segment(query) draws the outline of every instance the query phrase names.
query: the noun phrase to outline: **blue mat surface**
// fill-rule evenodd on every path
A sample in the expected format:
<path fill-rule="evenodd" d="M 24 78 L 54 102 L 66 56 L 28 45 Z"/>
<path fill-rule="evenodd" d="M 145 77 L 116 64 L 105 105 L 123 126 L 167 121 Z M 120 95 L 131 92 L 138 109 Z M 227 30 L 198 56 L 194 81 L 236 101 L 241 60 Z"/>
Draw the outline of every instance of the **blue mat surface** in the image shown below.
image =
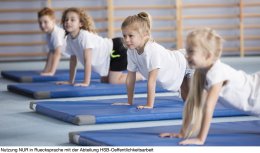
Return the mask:
<path fill-rule="evenodd" d="M 31 97 L 37 99 L 58 98 L 77 97 L 95 96 L 110 95 L 117 95 L 126 94 L 126 85 L 124 84 L 111 84 L 101 83 L 98 81 L 92 80 L 90 86 L 86 87 L 76 87 L 72 85 L 58 85 L 54 82 L 31 83 L 22 83 L 10 85 L 7 86 L 7 89 L 12 92 L 23 95 Z M 147 82 L 145 81 L 141 81 L 136 83 L 135 88 L 135 93 L 146 93 L 147 91 Z M 158 86 L 157 85 L 156 92 L 166 92 L 166 90 Z"/>
<path fill-rule="evenodd" d="M 160 138 L 159 134 L 163 132 L 178 132 L 181 127 L 179 126 L 162 126 L 158 127 L 138 128 L 132 129 L 128 129 L 106 130 L 97 131 L 79 132 L 73 132 L 69 133 L 70 142 L 80 145 L 101 146 L 179 146 L 178 143 L 182 140 L 175 138 Z M 209 134 L 206 141 L 204 145 L 207 146 L 260 146 L 260 121 L 258 120 L 256 121 L 230 122 L 222 123 L 212 123 L 210 129 Z"/>
<path fill-rule="evenodd" d="M 176 119 L 181 119 L 184 103 L 180 98 L 171 96 L 165 97 L 157 97 L 155 101 L 154 109 L 146 109 L 140 110 L 136 109 L 136 105 L 145 104 L 146 102 L 146 98 L 135 98 L 134 105 L 132 106 L 125 106 L 111 105 L 112 103 L 117 102 L 127 102 L 127 99 L 113 99 L 103 100 L 81 101 L 62 101 L 64 102 L 56 101 L 49 101 L 35 102 L 31 102 L 31 108 L 37 112 L 63 121 L 79 125 L 89 124 L 112 123 L 126 122 L 143 121 L 161 120 Z M 225 107 L 220 104 L 217 104 L 217 107 L 214 113 L 214 117 L 239 116 L 244 115 L 244 114 L 235 110 L 231 109 Z"/>
<path fill-rule="evenodd" d="M 60 81 L 69 80 L 69 70 L 57 70 L 56 74 L 53 76 L 41 76 L 40 73 L 42 71 L 2 71 L 1 74 L 3 77 L 4 78 L 18 82 L 39 82 L 56 81 Z M 84 70 L 77 70 L 76 78 L 74 79 L 79 80 L 83 80 L 84 78 Z M 92 72 L 91 77 L 91 79 L 99 79 L 100 77 L 98 73 Z"/>

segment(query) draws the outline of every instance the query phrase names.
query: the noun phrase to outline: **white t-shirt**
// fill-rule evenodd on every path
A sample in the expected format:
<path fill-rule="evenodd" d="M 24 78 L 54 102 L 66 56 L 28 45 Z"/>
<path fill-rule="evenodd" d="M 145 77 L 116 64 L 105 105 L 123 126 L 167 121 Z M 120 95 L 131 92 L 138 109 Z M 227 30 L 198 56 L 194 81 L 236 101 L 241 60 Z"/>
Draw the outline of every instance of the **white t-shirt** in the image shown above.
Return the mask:
<path fill-rule="evenodd" d="M 55 24 L 53 31 L 49 34 L 46 35 L 46 39 L 48 46 L 49 50 L 52 52 L 54 52 L 57 47 L 61 47 L 61 51 L 63 55 L 67 56 L 67 54 L 65 52 L 66 41 L 65 37 L 65 33 L 64 29 L 61 28 L 56 25 Z"/>
<path fill-rule="evenodd" d="M 145 46 L 144 48 L 144 52 L 143 53 L 139 55 L 135 49 L 134 50 L 128 49 L 127 53 L 128 59 L 128 65 L 127 67 L 128 71 L 135 72 L 139 71 L 147 80 L 148 78 L 150 70 L 151 71 L 158 68 L 159 70 L 158 74 L 157 81 L 163 88 L 172 91 L 178 91 L 182 83 L 187 65 L 187 62 L 184 55 L 181 51 L 185 51 L 186 50 L 176 51 L 171 51 L 166 49 L 162 46 L 152 41 L 148 41 Z"/>
<path fill-rule="evenodd" d="M 77 37 L 73 39 L 69 34 L 67 37 L 67 45 L 66 52 L 70 55 L 74 55 L 78 58 L 82 65 L 84 65 L 84 58 L 83 53 L 85 49 L 87 49 L 91 48 L 92 50 L 92 56 L 91 61 L 92 69 L 95 73 L 96 72 L 102 76 L 107 76 L 109 71 L 110 61 L 110 54 L 112 50 L 113 44 L 111 39 L 101 37 L 96 34 L 81 29 L 78 36 Z"/>
<path fill-rule="evenodd" d="M 227 82 L 223 87 L 221 90 L 219 97 L 219 101 L 225 105 L 231 107 L 235 108 L 242 111 L 252 115 L 259 116 L 260 116 L 260 72 L 250 75 L 246 74 L 245 72 L 236 70 L 218 60 L 214 64 L 208 72 L 207 71 L 206 78 L 206 84 L 205 86 L 206 90 L 209 90 L 211 86 L 215 84 L 223 81 L 227 81 Z"/>

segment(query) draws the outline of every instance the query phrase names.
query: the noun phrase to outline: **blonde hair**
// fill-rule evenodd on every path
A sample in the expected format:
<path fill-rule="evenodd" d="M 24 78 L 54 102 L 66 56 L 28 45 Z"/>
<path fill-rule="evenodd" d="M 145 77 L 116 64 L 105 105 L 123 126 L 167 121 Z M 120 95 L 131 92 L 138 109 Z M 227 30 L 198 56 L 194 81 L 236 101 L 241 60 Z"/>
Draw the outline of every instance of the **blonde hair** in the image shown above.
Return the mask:
<path fill-rule="evenodd" d="M 205 28 L 201 28 L 193 30 L 193 31 L 188 34 L 186 42 L 187 48 L 188 50 L 190 47 L 191 46 L 196 46 L 200 48 L 199 50 L 206 54 L 210 54 L 214 56 L 213 60 L 216 60 L 221 56 L 223 44 L 223 40 L 221 36 L 214 31 L 213 29 L 206 27 Z"/>
<path fill-rule="evenodd" d="M 126 27 L 130 26 L 134 29 L 132 30 L 137 30 L 138 32 L 142 34 L 147 33 L 151 38 L 151 26 L 152 22 L 151 17 L 147 12 L 141 12 L 137 14 L 132 16 L 128 16 L 123 22 L 121 26 L 121 30 L 122 29 Z"/>
<path fill-rule="evenodd" d="M 64 25 L 66 20 L 66 17 L 67 13 L 72 12 L 74 12 L 78 14 L 79 18 L 80 21 L 82 25 L 81 29 L 83 29 L 93 33 L 96 33 L 96 31 L 93 19 L 92 18 L 92 17 L 87 14 L 84 9 L 80 9 L 72 7 L 73 8 L 69 8 L 64 11 L 62 16 L 61 23 L 62 24 L 64 29 L 65 29 Z M 68 34 L 67 31 L 66 34 Z"/>
<path fill-rule="evenodd" d="M 205 97 L 203 97 L 204 85 L 205 85 L 206 77 L 204 73 L 196 69 L 191 82 L 191 87 L 186 101 L 185 104 L 183 115 L 183 122 L 182 131 L 184 135 L 185 139 L 186 138 L 197 135 L 200 130 L 201 127 L 204 110 L 205 101 Z M 202 51 L 206 54 L 210 54 L 213 55 L 213 60 L 217 60 L 221 55 L 223 43 L 223 39 L 213 30 L 209 28 L 203 28 L 201 29 L 197 29 L 188 34 L 186 42 L 187 44 L 187 51 L 191 46 L 195 46 L 199 48 L 200 49 L 197 50 Z"/>

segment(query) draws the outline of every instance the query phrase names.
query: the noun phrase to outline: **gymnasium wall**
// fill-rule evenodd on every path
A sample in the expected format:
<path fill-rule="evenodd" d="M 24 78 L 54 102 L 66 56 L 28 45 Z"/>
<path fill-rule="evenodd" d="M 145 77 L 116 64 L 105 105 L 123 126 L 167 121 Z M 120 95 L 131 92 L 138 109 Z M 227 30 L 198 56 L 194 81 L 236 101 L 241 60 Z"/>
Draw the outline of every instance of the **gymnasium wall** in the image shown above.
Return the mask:
<path fill-rule="evenodd" d="M 165 0 L 0 0 L 0 61 L 13 60 L 45 59 L 47 50 L 45 45 L 44 34 L 40 31 L 37 20 L 37 11 L 46 5 L 55 9 L 58 24 L 62 13 L 67 7 L 76 7 L 85 8 L 89 14 L 93 17 L 99 34 L 105 37 L 122 37 L 120 26 L 125 17 L 135 14 L 141 11 L 147 11 L 153 16 L 152 35 L 155 40 L 167 48 L 173 49 L 185 47 L 185 36 L 193 27 L 208 26 L 214 28 L 225 38 L 224 51 L 223 55 L 247 56 L 248 55 L 259 55 L 260 51 L 260 47 L 259 43 L 260 37 L 260 0 L 251 0 L 249 1 L 243 0 Z"/>

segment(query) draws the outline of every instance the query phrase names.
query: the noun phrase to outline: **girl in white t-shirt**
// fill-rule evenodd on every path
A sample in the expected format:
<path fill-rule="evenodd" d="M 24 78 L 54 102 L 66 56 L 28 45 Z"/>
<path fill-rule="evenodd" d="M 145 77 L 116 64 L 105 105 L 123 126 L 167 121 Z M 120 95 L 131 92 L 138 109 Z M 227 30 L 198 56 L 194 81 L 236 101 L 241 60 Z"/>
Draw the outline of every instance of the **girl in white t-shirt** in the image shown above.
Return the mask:
<path fill-rule="evenodd" d="M 46 76 L 52 76 L 55 74 L 59 61 L 60 61 L 61 53 L 66 56 L 65 52 L 64 54 L 65 42 L 65 31 L 61 28 L 56 25 L 55 13 L 52 9 L 45 7 L 38 12 L 38 20 L 40 28 L 45 34 L 46 32 L 46 39 L 48 46 L 49 50 L 46 63 L 44 69 L 41 73 L 41 75 Z"/>
<path fill-rule="evenodd" d="M 67 82 L 58 82 L 58 84 L 73 84 L 76 86 L 89 86 L 91 74 L 92 70 L 100 74 L 102 83 L 103 82 L 114 84 L 121 84 L 125 83 L 126 77 L 127 74 L 123 73 L 127 66 L 127 58 L 126 49 L 123 44 L 123 38 L 115 38 L 112 40 L 107 38 L 103 38 L 98 35 L 95 30 L 94 23 L 91 17 L 86 14 L 84 10 L 81 10 L 77 8 L 69 8 L 64 11 L 62 18 L 62 24 L 67 34 L 67 42 L 66 51 L 70 56 L 70 80 Z M 85 74 L 83 82 L 74 84 L 77 63 L 78 59 L 84 67 Z M 140 80 L 141 76 L 136 79 Z"/>
<path fill-rule="evenodd" d="M 185 104 L 182 129 L 181 129 L 180 133 L 162 133 L 160 137 L 171 137 L 186 138 L 179 143 L 184 145 L 189 144 L 194 144 L 201 145 L 205 143 L 215 106 L 218 100 L 222 103 L 226 105 L 252 115 L 260 116 L 260 71 L 252 75 L 249 75 L 241 71 L 236 70 L 220 61 L 220 58 L 222 50 L 222 39 L 216 32 L 209 28 L 193 30 L 187 37 L 187 52 L 189 65 L 195 69 L 194 77 L 193 77 L 190 91 Z"/>
<path fill-rule="evenodd" d="M 140 72 L 147 80 L 147 104 L 138 106 L 138 109 L 149 108 L 153 108 L 154 104 L 155 95 L 156 83 L 160 84 L 163 88 L 172 91 L 178 91 L 182 85 L 182 89 L 181 93 L 184 100 L 188 92 L 188 83 L 187 83 L 189 79 L 188 74 L 191 74 L 187 66 L 187 62 L 185 58 L 185 50 L 171 51 L 166 49 L 151 39 L 151 20 L 149 14 L 145 12 L 138 13 L 140 14 L 127 17 L 123 22 L 121 27 L 125 43 L 128 48 L 127 54 L 128 60 L 128 64 L 127 68 L 128 72 L 127 78 L 127 82 L 128 104 L 132 106 L 133 102 L 135 81 L 136 72 Z"/>

